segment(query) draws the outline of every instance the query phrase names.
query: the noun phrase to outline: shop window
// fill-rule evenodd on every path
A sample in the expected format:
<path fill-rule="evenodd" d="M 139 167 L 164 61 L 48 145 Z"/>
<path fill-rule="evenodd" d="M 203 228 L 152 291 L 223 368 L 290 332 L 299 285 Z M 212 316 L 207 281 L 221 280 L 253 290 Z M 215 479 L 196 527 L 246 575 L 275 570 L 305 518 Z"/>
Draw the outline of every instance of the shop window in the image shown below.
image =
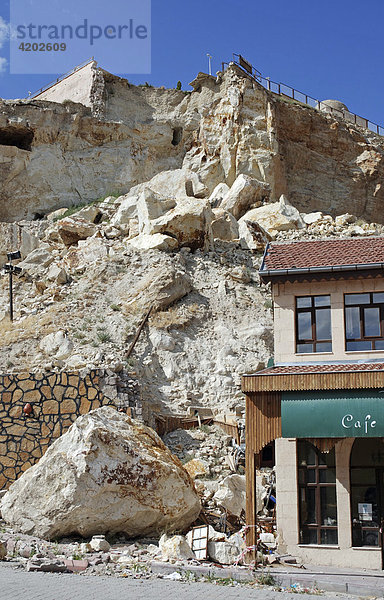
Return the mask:
<path fill-rule="evenodd" d="M 296 298 L 296 353 L 332 352 L 331 315 L 331 304 L 329 295 L 322 295 L 320 296 L 305 296 Z"/>
<path fill-rule="evenodd" d="M 345 326 L 346 350 L 351 351 L 384 350 L 384 292 L 373 292 L 369 293 L 344 294 Z"/>
<path fill-rule="evenodd" d="M 311 444 L 302 440 L 298 440 L 298 471 L 299 493 L 300 537 L 300 544 L 333 545 L 338 544 L 337 515 L 336 488 L 335 453 L 334 447 L 329 453 L 322 453 Z"/>
<path fill-rule="evenodd" d="M 363 546 L 379 546 L 380 515 L 384 513 L 384 487 L 383 483 L 384 477 L 384 444 L 382 439 L 374 438 L 372 439 L 356 439 L 351 452 L 350 469 L 351 491 L 352 544 L 356 547 Z"/>

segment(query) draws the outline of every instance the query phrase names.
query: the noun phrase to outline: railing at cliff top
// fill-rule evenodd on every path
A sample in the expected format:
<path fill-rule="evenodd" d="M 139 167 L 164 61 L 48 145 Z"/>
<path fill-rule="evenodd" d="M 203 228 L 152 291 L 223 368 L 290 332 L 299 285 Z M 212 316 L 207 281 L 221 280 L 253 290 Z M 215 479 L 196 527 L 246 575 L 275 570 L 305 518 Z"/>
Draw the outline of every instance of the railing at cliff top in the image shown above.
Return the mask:
<path fill-rule="evenodd" d="M 379 125 L 367 119 L 345 110 L 339 110 L 329 105 L 325 102 L 314 98 L 309 95 L 299 91 L 286 84 L 274 82 L 268 77 L 264 77 L 261 72 L 254 68 L 251 63 L 239 54 L 233 54 L 233 61 L 243 72 L 265 88 L 275 94 L 290 98 L 298 102 L 343 119 L 348 122 L 367 129 L 379 135 L 384 136 L 384 126 Z M 224 71 L 224 66 L 230 63 L 221 63 Z"/>
<path fill-rule="evenodd" d="M 68 72 L 58 77 L 57 79 L 43 87 L 29 96 L 29 98 L 34 98 L 38 96 L 49 89 L 81 69 L 94 61 L 94 57 L 91 58 L 78 65 Z"/>

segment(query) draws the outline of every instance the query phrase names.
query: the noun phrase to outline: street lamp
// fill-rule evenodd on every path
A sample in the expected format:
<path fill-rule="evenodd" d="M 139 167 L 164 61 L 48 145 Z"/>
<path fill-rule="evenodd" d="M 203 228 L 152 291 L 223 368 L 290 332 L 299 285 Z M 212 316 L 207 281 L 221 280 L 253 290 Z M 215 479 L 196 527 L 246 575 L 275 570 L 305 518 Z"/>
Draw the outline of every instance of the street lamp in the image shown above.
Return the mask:
<path fill-rule="evenodd" d="M 211 63 L 212 57 L 208 52 L 207 54 L 209 66 L 209 75 L 212 75 Z"/>
<path fill-rule="evenodd" d="M 12 264 L 12 260 L 17 260 L 21 258 L 21 254 L 20 251 L 14 251 L 16 252 L 7 253 L 7 257 L 10 263 L 6 263 L 4 266 L 5 271 L 9 273 L 9 296 L 10 316 L 10 320 L 13 321 L 13 274 L 20 274 L 23 270 L 17 266 Z"/>

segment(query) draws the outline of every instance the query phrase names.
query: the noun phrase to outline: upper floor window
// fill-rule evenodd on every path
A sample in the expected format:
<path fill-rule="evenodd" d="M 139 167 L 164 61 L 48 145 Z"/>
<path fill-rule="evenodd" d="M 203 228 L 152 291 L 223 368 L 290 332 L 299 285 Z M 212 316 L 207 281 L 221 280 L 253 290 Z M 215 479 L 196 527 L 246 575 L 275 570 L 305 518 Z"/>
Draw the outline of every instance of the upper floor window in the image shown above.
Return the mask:
<path fill-rule="evenodd" d="M 349 351 L 384 350 L 384 292 L 372 292 L 368 293 L 344 294 L 346 350 Z"/>
<path fill-rule="evenodd" d="M 296 297 L 296 353 L 332 352 L 332 348 L 330 295 L 321 295 L 317 296 L 310 296 Z"/>

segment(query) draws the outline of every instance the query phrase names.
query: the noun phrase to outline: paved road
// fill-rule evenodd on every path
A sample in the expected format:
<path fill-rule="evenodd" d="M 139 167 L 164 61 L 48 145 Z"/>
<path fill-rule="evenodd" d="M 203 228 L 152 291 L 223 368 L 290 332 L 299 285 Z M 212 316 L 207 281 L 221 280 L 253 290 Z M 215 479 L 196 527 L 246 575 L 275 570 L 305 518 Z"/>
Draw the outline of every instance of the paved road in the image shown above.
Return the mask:
<path fill-rule="evenodd" d="M 17 570 L 9 565 L 0 565 L 0 600 L 172 600 L 195 600 L 199 598 L 206 600 L 294 600 L 295 596 L 291 593 L 277 592 L 267 588 L 261 589 L 255 589 L 239 586 L 233 587 L 216 585 L 211 583 L 184 583 L 159 579 L 141 580 L 67 574 L 36 573 Z M 322 600 L 335 599 L 335 594 L 320 596 Z M 299 595 L 302 600 L 314 600 L 315 596 Z M 351 599 L 352 596 L 342 595 L 343 599 Z"/>

